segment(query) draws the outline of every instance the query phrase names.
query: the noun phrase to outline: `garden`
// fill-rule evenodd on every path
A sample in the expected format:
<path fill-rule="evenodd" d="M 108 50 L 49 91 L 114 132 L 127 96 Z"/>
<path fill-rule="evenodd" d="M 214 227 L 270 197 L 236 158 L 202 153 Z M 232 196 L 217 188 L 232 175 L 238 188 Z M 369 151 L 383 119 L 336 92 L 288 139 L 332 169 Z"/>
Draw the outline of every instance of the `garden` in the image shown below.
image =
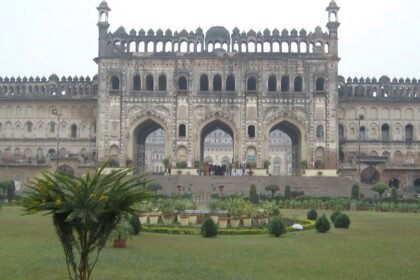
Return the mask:
<path fill-rule="evenodd" d="M 134 178 L 127 176 L 128 169 L 105 175 L 99 172 L 78 178 L 63 174 L 46 174 L 32 183 L 32 192 L 19 201 L 4 205 L 0 211 L 0 269 L 3 279 L 46 279 L 73 279 L 359 279 L 397 279 L 404 270 L 404 277 L 413 280 L 420 271 L 417 264 L 420 251 L 416 246 L 419 242 L 418 201 L 401 200 L 395 194 L 388 198 L 372 199 L 361 198 L 355 185 L 349 198 L 314 198 L 291 195 L 293 187 L 285 186 L 283 194 L 277 185 L 266 186 L 271 195 L 263 198 L 256 194 L 255 186 L 251 185 L 247 197 L 234 196 L 214 197 L 204 205 L 196 205 L 190 193 L 184 193 L 168 197 L 160 193 L 160 187 L 142 177 Z M 374 185 L 382 194 L 387 190 Z M 36 212 L 53 215 L 40 215 Z"/>

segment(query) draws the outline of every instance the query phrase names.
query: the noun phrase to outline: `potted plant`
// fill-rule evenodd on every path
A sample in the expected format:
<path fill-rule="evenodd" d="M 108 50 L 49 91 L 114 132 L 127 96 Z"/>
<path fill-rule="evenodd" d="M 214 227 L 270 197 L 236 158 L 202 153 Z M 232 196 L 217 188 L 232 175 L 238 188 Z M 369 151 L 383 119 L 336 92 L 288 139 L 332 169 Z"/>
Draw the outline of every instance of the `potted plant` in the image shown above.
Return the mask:
<path fill-rule="evenodd" d="M 162 219 L 165 225 L 169 225 L 173 223 L 175 218 L 174 212 L 175 210 L 174 202 L 170 199 L 167 199 L 163 201 L 161 211 L 162 209 Z"/>
<path fill-rule="evenodd" d="M 254 211 L 255 207 L 249 202 L 245 202 L 244 206 L 243 207 L 243 211 L 244 217 L 243 215 L 242 222 L 244 227 L 252 227 L 252 217 L 251 217 Z"/>
<path fill-rule="evenodd" d="M 125 248 L 126 246 L 126 241 L 129 236 L 133 233 L 131 225 L 128 222 L 124 221 L 119 223 L 112 233 L 111 236 L 113 240 L 113 247 L 118 248 Z"/>
<path fill-rule="evenodd" d="M 142 225 L 147 224 L 149 214 L 152 212 L 153 208 L 152 202 L 148 200 L 141 203 L 136 207 L 139 211 L 140 212 L 139 217 L 140 222 Z"/>
<path fill-rule="evenodd" d="M 270 219 L 274 216 L 278 216 L 280 213 L 279 207 L 278 206 L 276 202 L 277 201 L 265 201 L 262 206 L 263 208 L 264 214 Z"/>
<path fill-rule="evenodd" d="M 217 214 L 218 209 L 219 211 L 219 207 L 220 203 L 219 200 L 213 199 L 208 202 L 208 206 L 210 213 L 210 218 L 215 222 L 213 223 L 217 224 L 219 220 L 219 216 Z"/>
<path fill-rule="evenodd" d="M 245 201 L 241 198 L 230 198 L 226 200 L 226 205 L 229 217 L 230 217 L 230 225 L 235 228 L 239 227 L 240 222 L 240 218 L 243 212 L 243 208 Z"/>

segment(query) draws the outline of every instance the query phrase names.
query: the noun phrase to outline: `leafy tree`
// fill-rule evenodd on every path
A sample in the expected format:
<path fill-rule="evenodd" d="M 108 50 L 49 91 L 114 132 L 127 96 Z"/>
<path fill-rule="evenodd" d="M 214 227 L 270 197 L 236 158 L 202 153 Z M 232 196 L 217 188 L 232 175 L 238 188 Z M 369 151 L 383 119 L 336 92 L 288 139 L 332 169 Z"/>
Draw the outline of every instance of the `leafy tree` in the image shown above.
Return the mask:
<path fill-rule="evenodd" d="M 351 198 L 353 199 L 357 199 L 357 201 L 360 197 L 360 190 L 359 185 L 355 184 L 352 187 L 351 194 Z"/>
<path fill-rule="evenodd" d="M 272 198 L 273 198 L 276 192 L 280 190 L 278 189 L 280 189 L 278 185 L 272 184 L 268 185 L 265 188 L 266 191 L 270 191 L 271 193 Z"/>
<path fill-rule="evenodd" d="M 250 188 L 250 192 L 249 194 L 251 203 L 258 204 L 259 202 L 259 198 L 257 193 L 256 186 L 255 184 L 251 184 Z"/>
<path fill-rule="evenodd" d="M 291 199 L 292 195 L 291 189 L 290 185 L 286 185 L 285 188 L 285 193 L 284 195 L 286 199 Z"/>
<path fill-rule="evenodd" d="M 380 198 L 382 198 L 383 193 L 388 189 L 388 186 L 386 184 L 382 183 L 378 183 L 374 185 L 373 185 L 371 189 L 373 189 L 371 190 L 378 193 Z"/>
<path fill-rule="evenodd" d="M 134 235 L 138 235 L 140 233 L 141 229 L 141 224 L 138 215 L 132 215 L 130 220 L 129 221 L 130 224 L 132 228 L 132 234 Z"/>
<path fill-rule="evenodd" d="M 52 215 L 55 228 L 64 250 L 68 272 L 70 279 L 81 280 L 89 280 L 100 253 L 121 218 L 138 214 L 133 205 L 146 199 L 148 195 L 144 187 L 147 182 L 143 176 L 129 177 L 130 169 L 118 169 L 104 175 L 105 165 L 92 173 L 88 173 L 80 177 L 76 177 L 70 174 L 62 173 L 58 171 L 54 173 L 46 172 L 31 181 L 28 186 L 30 190 L 23 199 L 23 205 L 28 215 L 38 212 L 45 212 Z"/>
<path fill-rule="evenodd" d="M 307 219 L 310 220 L 315 221 L 317 219 L 318 215 L 316 210 L 314 209 L 310 209 L 312 210 L 308 211 L 307 215 Z"/>

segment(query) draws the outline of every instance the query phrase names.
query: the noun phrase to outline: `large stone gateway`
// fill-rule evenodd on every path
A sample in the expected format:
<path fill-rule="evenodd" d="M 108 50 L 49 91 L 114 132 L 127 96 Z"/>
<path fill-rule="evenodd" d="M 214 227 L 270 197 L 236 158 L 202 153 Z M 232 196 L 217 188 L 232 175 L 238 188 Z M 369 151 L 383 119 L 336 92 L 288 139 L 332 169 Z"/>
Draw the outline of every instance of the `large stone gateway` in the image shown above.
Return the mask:
<path fill-rule="evenodd" d="M 111 159 L 112 166 L 132 166 L 137 173 L 144 172 L 163 174 L 168 166 L 194 169 L 197 163 L 207 162 L 218 165 L 250 166 L 263 172 L 253 175 L 301 176 L 305 167 L 307 176 L 339 175 L 370 184 L 379 181 L 389 182 L 403 187 L 420 184 L 420 108 L 419 83 L 418 79 L 362 78 L 344 78 L 338 75 L 338 5 L 332 0 L 326 10 L 326 29 L 317 26 L 312 30 L 285 30 L 244 31 L 234 28 L 231 32 L 222 26 L 212 27 L 205 31 L 199 28 L 194 31 L 151 30 L 127 31 L 122 26 L 111 33 L 108 18 L 110 9 L 104 0 L 98 7 L 99 20 L 97 24 L 99 32 L 97 64 L 99 73 L 93 77 L 59 77 L 54 74 L 49 77 L 0 78 L 0 176 L 26 181 L 43 169 L 63 166 L 77 174 Z"/>
<path fill-rule="evenodd" d="M 196 161 L 204 162 L 204 141 L 207 135 L 218 129 L 230 135 L 232 143 L 232 157 L 229 162 L 236 165 L 252 163 L 256 168 L 263 168 L 265 163 L 276 159 L 270 155 L 270 133 L 278 130 L 288 135 L 292 143 L 291 158 L 281 155 L 277 156 L 277 160 L 291 164 L 291 174 L 300 174 L 300 161 L 319 162 L 323 168 L 336 169 L 338 161 L 337 121 L 335 117 L 338 104 L 338 82 L 337 30 L 340 24 L 335 20 L 339 9 L 333 2 L 328 8 L 328 16 L 335 15 L 327 24 L 328 33 L 317 27 L 312 32 L 292 30 L 255 32 L 251 30 L 246 33 L 235 28 L 232 33 L 220 26 L 212 27 L 204 33 L 199 27 L 195 32 L 165 30 L 133 31 L 127 32 L 122 26 L 113 33 L 108 32 L 108 6 L 103 2 L 98 8 L 100 16 L 99 26 L 99 55 L 97 60 L 99 71 L 98 118 L 98 160 L 103 161 L 109 158 L 110 147 L 118 147 L 118 160 L 121 164 L 132 162 L 136 170 L 145 171 L 145 139 L 152 132 L 159 128 L 165 131 L 164 156 L 174 166 L 184 163 L 191 168 Z"/>

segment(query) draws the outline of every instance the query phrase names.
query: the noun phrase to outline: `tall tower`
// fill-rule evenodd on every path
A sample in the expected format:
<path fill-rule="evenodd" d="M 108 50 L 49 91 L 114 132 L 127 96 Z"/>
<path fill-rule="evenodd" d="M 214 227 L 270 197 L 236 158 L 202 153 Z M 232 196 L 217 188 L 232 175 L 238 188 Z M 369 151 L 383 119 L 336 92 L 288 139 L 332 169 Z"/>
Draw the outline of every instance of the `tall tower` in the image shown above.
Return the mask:
<path fill-rule="evenodd" d="M 98 7 L 97 6 L 98 14 L 98 21 L 97 25 L 99 30 L 99 44 L 98 55 L 99 57 L 105 54 L 106 46 L 106 38 L 108 31 L 109 26 L 110 26 L 108 22 L 108 14 L 111 10 L 108 5 L 106 1 L 102 1 Z"/>
<path fill-rule="evenodd" d="M 330 50 L 331 55 L 336 56 L 338 56 L 338 26 L 339 28 L 340 24 L 338 21 L 338 12 L 340 9 L 334 0 L 332 0 L 326 10 L 328 13 L 328 22 L 326 26 L 328 28 L 331 41 Z"/>

